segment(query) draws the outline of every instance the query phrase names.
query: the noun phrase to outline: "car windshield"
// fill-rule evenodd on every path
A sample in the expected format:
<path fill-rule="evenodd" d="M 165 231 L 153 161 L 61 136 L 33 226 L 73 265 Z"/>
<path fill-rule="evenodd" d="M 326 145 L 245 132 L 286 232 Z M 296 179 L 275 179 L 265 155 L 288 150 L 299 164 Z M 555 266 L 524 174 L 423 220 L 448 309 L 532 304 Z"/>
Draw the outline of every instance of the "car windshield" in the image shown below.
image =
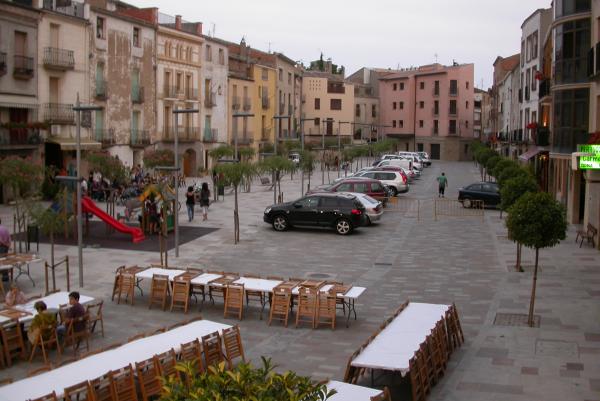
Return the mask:
<path fill-rule="evenodd" d="M 375 199 L 371 197 L 368 195 L 361 194 L 359 197 L 359 198 L 363 203 L 364 204 L 376 205 L 380 202 Z"/>

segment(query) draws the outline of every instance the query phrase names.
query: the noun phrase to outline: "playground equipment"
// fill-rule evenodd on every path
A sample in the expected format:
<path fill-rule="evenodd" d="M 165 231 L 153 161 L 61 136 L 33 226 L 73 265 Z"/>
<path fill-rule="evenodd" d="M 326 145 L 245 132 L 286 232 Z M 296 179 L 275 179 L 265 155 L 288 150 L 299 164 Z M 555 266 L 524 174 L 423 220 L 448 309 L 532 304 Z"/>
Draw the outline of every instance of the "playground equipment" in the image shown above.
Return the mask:
<path fill-rule="evenodd" d="M 127 226 L 121 223 L 99 208 L 95 204 L 87 195 L 82 198 L 82 211 L 85 213 L 90 213 L 96 216 L 116 230 L 123 233 L 130 234 L 134 243 L 142 242 L 145 238 L 143 233 L 141 229 L 139 228 Z"/>
<path fill-rule="evenodd" d="M 179 210 L 180 205 L 177 205 L 177 209 L 175 209 L 175 191 L 167 185 L 161 185 L 160 187 L 156 185 L 150 185 L 138 198 L 142 212 L 141 226 L 144 233 L 152 234 L 150 231 L 150 219 L 145 207 L 144 206 L 144 202 L 153 195 L 155 201 L 157 201 L 161 203 L 158 209 L 166 224 L 166 230 L 165 235 L 174 229 L 174 210 Z M 128 206 L 127 208 L 129 213 L 133 212 L 134 208 L 130 210 Z M 131 202 L 132 207 L 136 206 L 135 202 Z"/>

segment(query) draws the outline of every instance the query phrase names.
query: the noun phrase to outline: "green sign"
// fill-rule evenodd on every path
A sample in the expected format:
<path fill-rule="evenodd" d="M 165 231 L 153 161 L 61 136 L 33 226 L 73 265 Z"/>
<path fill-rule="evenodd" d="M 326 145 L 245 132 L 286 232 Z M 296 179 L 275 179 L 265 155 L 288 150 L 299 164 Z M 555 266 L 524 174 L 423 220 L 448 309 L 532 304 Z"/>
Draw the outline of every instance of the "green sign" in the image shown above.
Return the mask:
<path fill-rule="evenodd" d="M 579 169 L 584 170 L 600 170 L 600 145 L 578 145 L 578 152 L 587 153 L 592 156 L 580 156 L 579 161 Z"/>

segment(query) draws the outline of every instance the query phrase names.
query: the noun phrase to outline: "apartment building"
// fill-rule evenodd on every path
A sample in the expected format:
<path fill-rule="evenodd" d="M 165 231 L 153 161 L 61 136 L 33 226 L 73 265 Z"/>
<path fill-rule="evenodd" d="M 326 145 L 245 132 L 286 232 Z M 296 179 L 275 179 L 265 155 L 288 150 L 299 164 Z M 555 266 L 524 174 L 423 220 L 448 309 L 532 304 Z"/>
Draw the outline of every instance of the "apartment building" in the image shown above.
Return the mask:
<path fill-rule="evenodd" d="M 373 141 L 377 140 L 378 127 L 380 115 L 379 111 L 380 107 L 379 102 L 379 74 L 373 69 L 364 67 L 347 77 L 347 81 L 354 83 L 354 94 L 355 102 L 354 106 L 353 137 L 354 141 L 360 143 Z"/>
<path fill-rule="evenodd" d="M 401 149 L 429 152 L 430 158 L 446 160 L 470 160 L 469 144 L 473 137 L 474 64 L 455 64 L 451 66 L 436 64 L 390 72 L 379 79 L 379 87 L 381 110 L 381 122 L 385 129 L 386 136 L 399 139 Z"/>
<path fill-rule="evenodd" d="M 42 145 L 46 131 L 45 126 L 37 123 L 41 122 L 38 110 L 38 21 L 40 17 L 39 11 L 18 3 L 0 2 L 0 157 L 14 154 L 30 157 L 37 162 L 41 159 Z M 3 191 L 0 191 L 1 199 Z"/>
<path fill-rule="evenodd" d="M 277 73 L 276 84 L 276 90 L 277 96 L 275 113 L 277 117 L 274 122 L 275 136 L 278 141 L 299 141 L 299 123 L 301 115 L 301 95 L 300 97 L 301 86 L 297 84 L 301 79 L 301 71 L 296 62 L 281 53 L 275 53 L 275 57 Z"/>
<path fill-rule="evenodd" d="M 157 8 L 147 9 L 137 9 L 120 2 L 109 0 L 87 0 L 91 4 L 89 21 L 93 33 L 89 58 L 93 103 L 103 108 L 94 113 L 93 120 L 94 137 L 112 154 L 117 156 L 128 166 L 141 165 L 144 151 L 158 140 L 156 125 L 156 23 L 150 22 L 159 20 Z"/>
<path fill-rule="evenodd" d="M 493 63 L 493 84 L 490 95 L 491 95 L 491 109 L 490 120 L 492 128 L 492 134 L 490 137 L 496 147 L 500 147 L 503 137 L 502 132 L 506 127 L 503 123 L 500 109 L 501 107 L 501 99 L 499 87 L 501 82 L 503 82 L 507 75 L 520 66 L 520 54 L 518 53 L 507 57 L 498 56 Z M 506 137 L 506 142 L 509 142 Z"/>
<path fill-rule="evenodd" d="M 228 76 L 229 51 L 227 42 L 213 37 L 204 36 L 201 50 L 202 67 L 200 71 L 201 94 L 203 100 L 200 105 L 200 115 L 202 130 L 202 140 L 204 152 L 203 167 L 207 169 L 212 167 L 212 161 L 207 154 L 211 149 L 227 142 L 229 108 L 228 101 L 229 97 Z"/>

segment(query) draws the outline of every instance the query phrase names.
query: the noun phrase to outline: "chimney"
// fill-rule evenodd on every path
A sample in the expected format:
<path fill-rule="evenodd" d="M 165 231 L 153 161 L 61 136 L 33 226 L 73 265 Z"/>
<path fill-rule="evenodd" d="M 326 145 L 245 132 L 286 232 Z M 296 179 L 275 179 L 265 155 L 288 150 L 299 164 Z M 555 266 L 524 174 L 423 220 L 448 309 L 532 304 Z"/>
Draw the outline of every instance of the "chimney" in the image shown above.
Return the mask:
<path fill-rule="evenodd" d="M 195 28 L 196 34 L 199 36 L 203 35 L 202 34 L 202 23 L 198 22 L 197 21 Z"/>
<path fill-rule="evenodd" d="M 181 15 L 176 15 L 175 29 L 180 30 L 181 30 L 182 26 L 182 24 L 181 19 L 182 19 Z"/>

